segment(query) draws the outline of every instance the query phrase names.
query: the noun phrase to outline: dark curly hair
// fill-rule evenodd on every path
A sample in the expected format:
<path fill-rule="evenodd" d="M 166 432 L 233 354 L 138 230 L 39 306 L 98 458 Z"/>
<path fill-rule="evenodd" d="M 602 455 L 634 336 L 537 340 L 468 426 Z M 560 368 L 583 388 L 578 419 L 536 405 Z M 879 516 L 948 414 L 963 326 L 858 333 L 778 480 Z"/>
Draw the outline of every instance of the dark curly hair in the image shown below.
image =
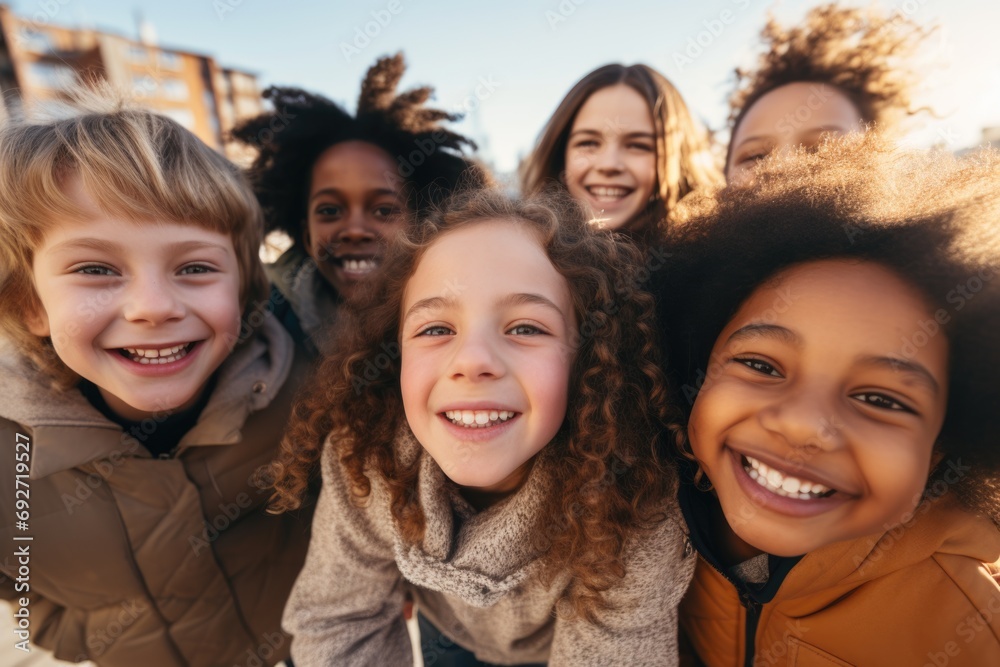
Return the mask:
<path fill-rule="evenodd" d="M 669 414 L 668 388 L 658 360 L 654 301 L 637 280 L 639 250 L 624 236 L 592 230 L 582 209 L 567 196 L 516 201 L 492 189 L 468 191 L 410 228 L 391 244 L 383 274 L 372 284 L 368 307 L 351 314 L 332 355 L 324 361 L 314 384 L 296 408 L 280 454 L 267 473 L 274 484 L 273 511 L 297 508 L 318 475 L 318 462 L 323 446 L 335 447 L 359 498 L 369 495 L 372 472 L 384 479 L 391 493 L 391 511 L 403 536 L 413 544 L 422 540 L 425 522 L 416 487 L 419 461 L 409 464 L 399 461 L 394 445 L 405 418 L 400 390 L 400 358 L 384 352 L 397 345 L 404 288 L 427 249 L 446 232 L 487 220 L 510 220 L 532 231 L 571 291 L 578 326 L 566 417 L 558 435 L 542 452 L 552 464 L 557 485 L 538 519 L 547 578 L 568 570 L 578 584 L 567 595 L 573 609 L 585 616 L 604 605 L 600 593 L 624 576 L 623 553 L 626 542 L 636 532 L 662 519 L 677 480 L 664 438 L 664 426 L 678 416 Z M 376 358 L 381 371 L 372 379 L 368 368 Z"/>
<path fill-rule="evenodd" d="M 1000 262 L 1000 153 L 986 152 L 960 159 L 942 153 L 908 152 L 893 148 L 889 139 L 872 134 L 825 143 L 814 154 L 803 150 L 789 157 L 772 156 L 763 162 L 752 187 L 732 187 L 685 203 L 668 243 L 675 260 L 660 274 L 657 288 L 664 341 L 681 394 L 677 399 L 689 412 L 718 334 L 759 285 L 790 266 L 827 258 L 850 258 L 875 262 L 888 267 L 923 292 L 933 313 L 943 309 L 949 316 L 941 328 L 949 343 L 949 400 L 937 447 L 947 458 L 971 464 L 974 472 L 954 489 L 970 508 L 988 513 L 996 522 L 1000 508 L 1000 449 L 995 442 L 1000 428 L 1000 349 L 995 336 L 1000 327 Z"/>
<path fill-rule="evenodd" d="M 759 56 L 756 68 L 749 70 L 736 68 L 736 87 L 730 98 L 730 127 L 732 136 L 748 111 L 759 99 L 776 88 L 795 82 L 812 82 L 832 85 L 848 96 L 860 112 L 864 122 L 875 123 L 883 132 L 895 128 L 901 119 L 918 111 L 912 108 L 912 97 L 919 78 L 908 62 L 932 30 L 919 26 L 900 12 L 884 15 L 872 9 L 850 8 L 831 3 L 811 9 L 800 25 L 790 28 L 782 26 L 774 17 L 770 17 L 761 34 L 764 50 Z M 727 151 L 726 166 L 731 161 Z"/>
<path fill-rule="evenodd" d="M 321 154 L 334 144 L 358 139 L 379 147 L 399 162 L 399 174 L 408 186 L 407 201 L 410 211 L 419 214 L 444 198 L 463 182 L 487 184 L 491 178 L 483 167 L 461 156 L 463 150 L 477 148 L 473 141 L 442 126 L 441 121 L 457 121 L 461 115 L 423 106 L 433 92 L 430 87 L 421 87 L 397 94 L 396 90 L 406 68 L 402 53 L 380 59 L 369 70 L 362 84 L 356 115 L 352 116 L 340 106 L 324 97 L 291 87 L 270 87 L 263 94 L 276 110 L 245 121 L 232 131 L 232 138 L 257 150 L 258 154 L 248 172 L 266 217 L 267 232 L 283 230 L 297 246 L 301 246 L 313 165 Z"/>

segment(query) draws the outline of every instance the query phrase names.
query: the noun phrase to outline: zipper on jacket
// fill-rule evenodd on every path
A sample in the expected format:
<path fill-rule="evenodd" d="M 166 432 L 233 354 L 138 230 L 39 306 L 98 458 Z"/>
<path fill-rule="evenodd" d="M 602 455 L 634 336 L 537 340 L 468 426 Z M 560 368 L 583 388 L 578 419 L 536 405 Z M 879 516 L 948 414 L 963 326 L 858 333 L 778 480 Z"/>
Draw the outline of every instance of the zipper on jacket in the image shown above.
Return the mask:
<path fill-rule="evenodd" d="M 755 637 L 762 608 L 762 604 L 751 597 L 749 593 L 740 589 L 739 594 L 740 603 L 746 608 L 745 642 L 745 650 L 744 667 L 753 667 L 755 655 Z"/>

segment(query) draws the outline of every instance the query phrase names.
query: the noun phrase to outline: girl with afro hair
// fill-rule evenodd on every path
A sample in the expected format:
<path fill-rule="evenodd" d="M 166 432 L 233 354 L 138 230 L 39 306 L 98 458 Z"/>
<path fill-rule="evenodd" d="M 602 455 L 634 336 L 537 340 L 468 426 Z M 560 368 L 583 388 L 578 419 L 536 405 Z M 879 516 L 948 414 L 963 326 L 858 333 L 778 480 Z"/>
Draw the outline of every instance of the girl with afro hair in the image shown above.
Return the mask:
<path fill-rule="evenodd" d="M 267 271 L 273 284 L 272 303 L 287 327 L 314 352 L 325 347 L 340 304 L 358 297 L 360 287 L 382 262 L 386 242 L 402 228 L 411 216 L 420 214 L 464 183 L 482 184 L 490 180 L 486 172 L 461 154 L 475 143 L 441 125 L 442 121 L 456 121 L 460 116 L 424 106 L 433 90 L 425 86 L 397 94 L 397 87 L 406 69 L 402 53 L 379 59 L 365 77 L 354 116 L 327 98 L 295 88 L 271 87 L 263 94 L 275 110 L 246 121 L 233 131 L 233 138 L 259 151 L 249 173 L 257 196 L 266 216 L 266 232 L 280 230 L 289 236 L 293 244 Z"/>
<path fill-rule="evenodd" d="M 898 12 L 886 16 L 875 9 L 848 8 L 832 3 L 812 8 L 800 25 L 788 28 L 771 17 L 761 34 L 764 49 L 754 70 L 736 69 L 737 85 L 730 99 L 730 141 L 726 156 L 725 171 L 728 182 L 739 183 L 748 179 L 756 162 L 773 151 L 801 145 L 816 146 L 824 136 L 836 136 L 864 130 L 867 124 L 875 124 L 883 134 L 900 133 L 902 120 L 913 113 L 912 98 L 918 79 L 913 68 L 913 59 L 929 32 Z"/>
<path fill-rule="evenodd" d="M 679 498 L 699 560 L 693 582 L 680 608 L 683 631 L 703 665 L 947 665 L 965 667 L 1000 664 L 1000 448 L 996 445 L 1000 424 L 1000 227 L 1000 156 L 994 153 L 956 159 L 944 154 L 901 151 L 873 132 L 766 159 L 755 174 L 754 187 L 729 189 L 698 203 L 670 238 L 675 261 L 665 270 L 662 300 L 667 345 L 688 418 L 675 432 L 685 462 Z"/>

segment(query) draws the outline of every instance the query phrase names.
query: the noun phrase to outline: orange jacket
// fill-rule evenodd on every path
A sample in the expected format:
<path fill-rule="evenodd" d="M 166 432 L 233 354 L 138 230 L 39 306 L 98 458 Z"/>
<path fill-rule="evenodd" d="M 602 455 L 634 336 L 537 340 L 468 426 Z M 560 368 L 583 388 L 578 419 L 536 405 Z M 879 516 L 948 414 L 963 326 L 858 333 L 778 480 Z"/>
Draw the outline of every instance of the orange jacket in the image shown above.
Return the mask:
<path fill-rule="evenodd" d="M 1000 666 L 1000 530 L 989 520 L 968 514 L 947 494 L 918 505 L 911 520 L 880 535 L 828 545 L 799 559 L 783 559 L 785 566 L 772 571 L 772 586 L 762 595 L 743 590 L 744 605 L 737 587 L 701 554 L 693 583 L 680 606 L 682 633 L 703 664 L 712 667 L 766 666 L 827 667 L 849 665 L 887 667 L 977 667 Z M 747 660 L 748 630 L 754 626 L 754 611 L 757 617 L 753 637 L 754 658 Z M 702 551 L 698 536 L 704 528 L 694 534 L 695 545 Z M 773 591 L 771 599 L 759 605 L 753 597 L 767 599 Z M 687 487 L 682 493 L 704 495 Z"/>

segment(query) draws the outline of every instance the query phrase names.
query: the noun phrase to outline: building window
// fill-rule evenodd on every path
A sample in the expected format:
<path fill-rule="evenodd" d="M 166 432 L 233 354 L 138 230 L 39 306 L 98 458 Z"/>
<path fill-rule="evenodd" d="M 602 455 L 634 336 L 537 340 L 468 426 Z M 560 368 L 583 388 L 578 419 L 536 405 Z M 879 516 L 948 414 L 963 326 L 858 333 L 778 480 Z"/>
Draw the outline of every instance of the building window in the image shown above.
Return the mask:
<path fill-rule="evenodd" d="M 181 101 L 189 99 L 189 91 L 187 83 L 180 79 L 169 78 L 165 79 L 161 82 L 164 97 L 171 100 Z"/>
<path fill-rule="evenodd" d="M 29 76 L 34 84 L 43 87 L 59 90 L 66 89 L 74 85 L 76 78 L 75 73 L 73 69 L 65 65 L 49 63 L 33 62 L 28 65 Z"/>
<path fill-rule="evenodd" d="M 130 45 L 127 49 L 127 57 L 131 62 L 138 63 L 143 63 L 148 61 L 148 54 L 145 47 L 137 45 Z"/>
<path fill-rule="evenodd" d="M 193 131 L 195 123 L 193 114 L 190 110 L 184 109 L 171 109 L 169 110 L 157 110 L 157 112 L 175 121 L 182 126 L 190 131 Z"/>
<path fill-rule="evenodd" d="M 39 53 L 50 53 L 56 50 L 51 36 L 46 32 L 35 30 L 24 29 L 20 34 L 22 47 L 28 50 Z"/>
<path fill-rule="evenodd" d="M 136 75 L 132 77 L 133 94 L 137 97 L 149 97 L 154 95 L 157 90 L 157 82 L 151 75 Z"/>
<path fill-rule="evenodd" d="M 159 57 L 159 63 L 162 68 L 178 71 L 182 68 L 182 62 L 180 57 L 177 53 L 164 52 L 160 52 Z"/>

